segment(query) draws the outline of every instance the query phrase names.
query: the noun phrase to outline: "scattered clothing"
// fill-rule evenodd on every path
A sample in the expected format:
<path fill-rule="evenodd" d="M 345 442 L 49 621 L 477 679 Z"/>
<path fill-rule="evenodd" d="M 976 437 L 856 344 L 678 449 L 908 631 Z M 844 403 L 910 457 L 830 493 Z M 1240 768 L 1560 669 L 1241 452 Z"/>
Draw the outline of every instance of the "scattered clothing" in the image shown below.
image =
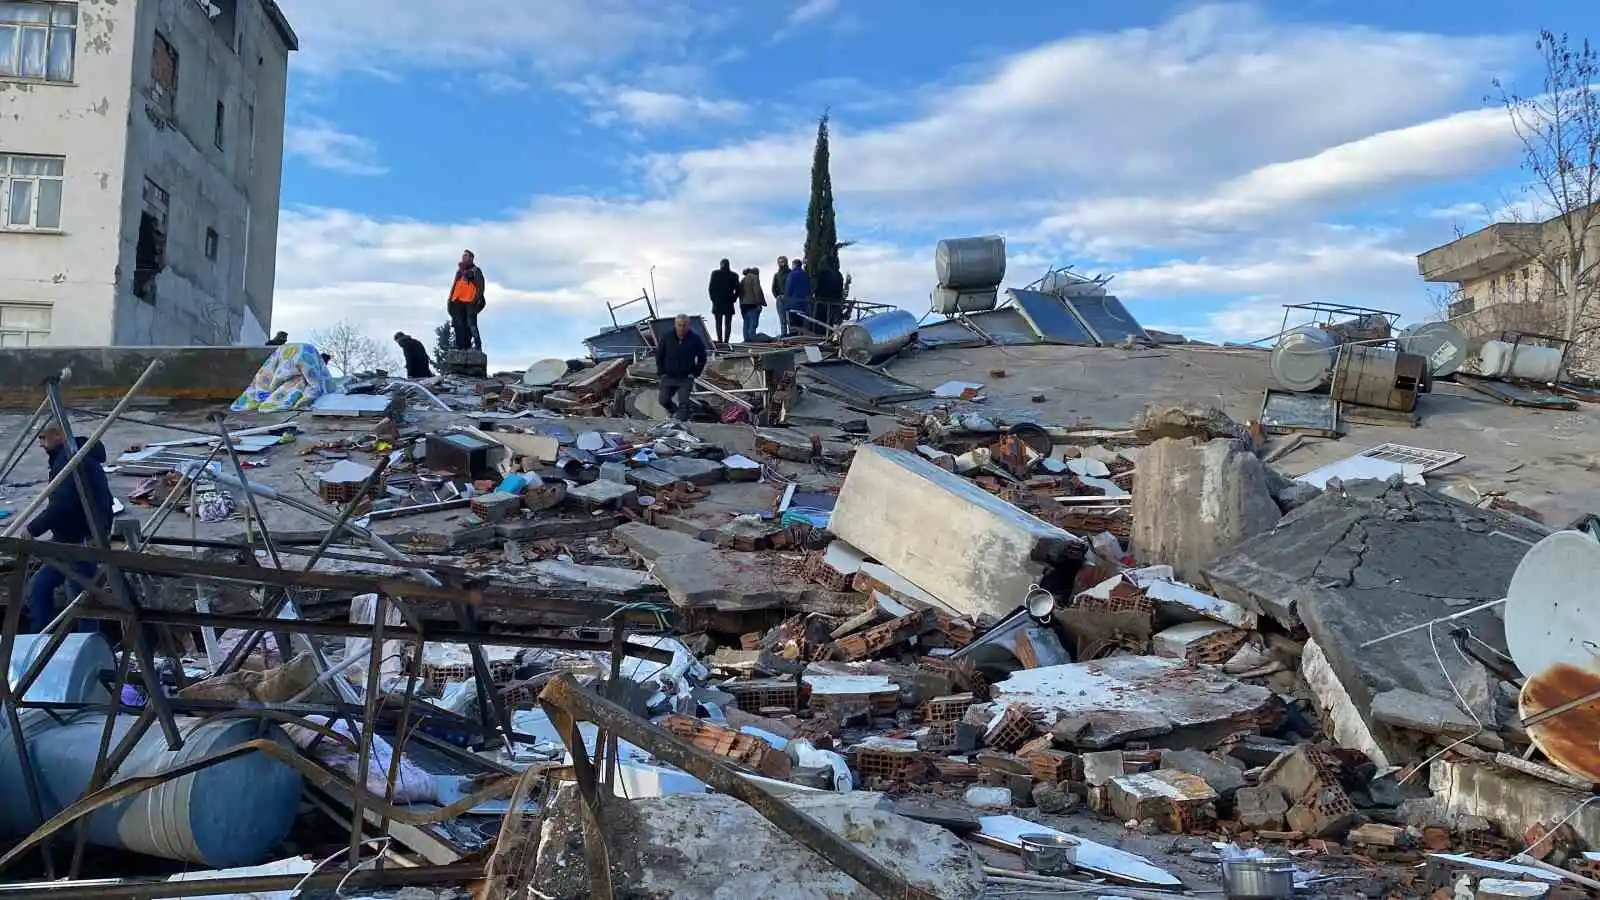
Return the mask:
<path fill-rule="evenodd" d="M 330 390 L 332 378 L 320 354 L 312 344 L 292 343 L 277 348 L 258 371 L 252 382 L 230 408 L 234 412 L 273 412 L 288 411 L 307 407 Z"/>
<path fill-rule="evenodd" d="M 407 377 L 412 379 L 427 378 L 432 376 L 429 357 L 426 349 L 420 341 L 409 336 L 396 340 L 402 351 L 406 367 Z"/>

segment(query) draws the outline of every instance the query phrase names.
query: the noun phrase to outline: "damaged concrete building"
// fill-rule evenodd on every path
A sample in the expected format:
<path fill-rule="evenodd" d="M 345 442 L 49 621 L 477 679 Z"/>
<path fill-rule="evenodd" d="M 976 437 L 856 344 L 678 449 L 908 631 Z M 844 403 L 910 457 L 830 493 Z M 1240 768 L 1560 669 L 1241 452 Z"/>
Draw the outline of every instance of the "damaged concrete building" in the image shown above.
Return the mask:
<path fill-rule="evenodd" d="M 299 41 L 275 0 L 3 0 L 0 4 L 0 242 L 0 346 L 209 345 L 264 342 L 271 314 L 282 169 L 288 60 Z"/>

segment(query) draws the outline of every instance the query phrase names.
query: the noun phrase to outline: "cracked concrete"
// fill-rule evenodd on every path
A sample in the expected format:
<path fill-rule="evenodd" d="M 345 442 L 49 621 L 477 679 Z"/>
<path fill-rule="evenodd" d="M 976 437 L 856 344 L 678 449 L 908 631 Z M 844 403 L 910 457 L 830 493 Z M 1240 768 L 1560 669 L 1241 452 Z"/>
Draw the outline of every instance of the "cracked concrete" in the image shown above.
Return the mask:
<path fill-rule="evenodd" d="M 1537 535 L 1503 514 L 1474 508 L 1415 486 L 1361 480 L 1344 486 L 1342 493 L 1327 494 L 1288 515 L 1273 530 L 1205 567 L 1206 578 L 1218 595 L 1272 618 L 1290 631 L 1303 629 L 1323 650 L 1332 669 L 1379 744 L 1387 751 L 1399 752 L 1382 725 L 1369 717 L 1372 698 L 1383 691 L 1403 689 L 1455 703 L 1446 672 L 1459 683 L 1473 667 L 1449 646 L 1451 627 L 1464 624 L 1477 638 L 1504 648 L 1503 627 L 1495 610 L 1482 611 L 1451 624 L 1416 632 L 1365 648 L 1366 642 L 1503 596 L 1515 568 Z"/>

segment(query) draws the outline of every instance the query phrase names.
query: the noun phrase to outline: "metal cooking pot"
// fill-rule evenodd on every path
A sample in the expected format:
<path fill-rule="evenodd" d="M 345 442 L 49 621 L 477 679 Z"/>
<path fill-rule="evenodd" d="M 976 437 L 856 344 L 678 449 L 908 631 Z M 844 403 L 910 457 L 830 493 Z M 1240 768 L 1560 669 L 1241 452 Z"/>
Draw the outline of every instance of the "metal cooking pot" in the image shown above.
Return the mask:
<path fill-rule="evenodd" d="M 1231 900 L 1283 900 L 1292 896 L 1294 891 L 1294 866 L 1292 860 L 1279 857 L 1230 859 L 1222 861 L 1222 877 L 1225 896 Z"/>
<path fill-rule="evenodd" d="M 1037 874 L 1053 876 L 1070 874 L 1076 870 L 1076 862 L 1079 843 L 1075 838 L 1063 835 L 1039 833 L 1020 835 L 1018 839 L 1023 863 L 1027 869 Z"/>

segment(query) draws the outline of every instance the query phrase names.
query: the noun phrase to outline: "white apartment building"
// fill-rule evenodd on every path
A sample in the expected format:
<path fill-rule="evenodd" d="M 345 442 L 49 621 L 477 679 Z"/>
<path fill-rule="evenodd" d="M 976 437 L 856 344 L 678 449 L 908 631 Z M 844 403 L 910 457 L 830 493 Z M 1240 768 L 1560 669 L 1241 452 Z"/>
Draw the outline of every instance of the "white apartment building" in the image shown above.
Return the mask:
<path fill-rule="evenodd" d="M 271 316 L 282 171 L 288 57 L 299 41 L 274 0 L 0 0 L 0 346 L 211 345 L 265 342 Z"/>

